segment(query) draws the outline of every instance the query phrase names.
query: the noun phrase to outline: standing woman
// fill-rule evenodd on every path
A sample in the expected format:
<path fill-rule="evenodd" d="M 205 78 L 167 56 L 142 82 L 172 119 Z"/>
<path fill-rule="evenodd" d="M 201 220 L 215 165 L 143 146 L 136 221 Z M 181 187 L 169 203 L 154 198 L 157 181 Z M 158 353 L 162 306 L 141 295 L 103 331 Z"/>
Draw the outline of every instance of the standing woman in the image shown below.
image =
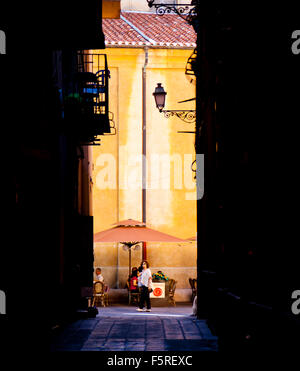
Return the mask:
<path fill-rule="evenodd" d="M 144 311 L 144 304 L 146 301 L 147 310 L 145 311 L 150 312 L 151 310 L 151 306 L 149 294 L 150 294 L 150 284 L 152 280 L 152 276 L 151 272 L 149 268 L 149 264 L 147 261 L 143 261 L 141 265 L 142 265 L 142 271 L 139 275 L 141 287 L 141 295 L 140 300 L 139 307 L 136 311 Z"/>

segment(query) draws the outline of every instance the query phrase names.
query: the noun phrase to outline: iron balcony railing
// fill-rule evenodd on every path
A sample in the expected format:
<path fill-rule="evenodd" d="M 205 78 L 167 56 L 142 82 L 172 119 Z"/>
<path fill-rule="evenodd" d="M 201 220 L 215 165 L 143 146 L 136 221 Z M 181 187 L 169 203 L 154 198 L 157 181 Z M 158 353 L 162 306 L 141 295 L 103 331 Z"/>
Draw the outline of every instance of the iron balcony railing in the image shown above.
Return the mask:
<path fill-rule="evenodd" d="M 74 74 L 67 93 L 64 97 L 64 114 L 65 118 L 70 124 L 70 128 L 73 128 L 74 132 L 80 137 L 82 141 L 95 143 L 97 136 L 106 133 L 111 133 L 109 114 L 109 83 L 110 73 L 107 62 L 107 56 L 104 54 L 98 54 L 83 52 L 77 53 L 77 70 Z"/>

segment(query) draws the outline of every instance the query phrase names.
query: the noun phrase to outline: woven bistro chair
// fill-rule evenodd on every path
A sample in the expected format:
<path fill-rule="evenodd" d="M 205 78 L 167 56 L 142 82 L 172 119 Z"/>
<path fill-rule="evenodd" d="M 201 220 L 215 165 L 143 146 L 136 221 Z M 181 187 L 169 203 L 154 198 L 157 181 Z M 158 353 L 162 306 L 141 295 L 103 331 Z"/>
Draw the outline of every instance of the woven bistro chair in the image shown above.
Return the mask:
<path fill-rule="evenodd" d="M 140 292 L 132 292 L 130 289 L 130 285 L 128 280 L 126 283 L 126 286 L 128 290 L 128 301 L 129 305 L 133 304 L 138 305 L 140 300 Z"/>
<path fill-rule="evenodd" d="M 169 282 L 169 302 L 172 303 L 175 307 L 176 305 L 176 303 L 174 298 L 176 287 L 177 280 L 176 282 L 174 279 L 170 279 Z"/>
<path fill-rule="evenodd" d="M 193 280 L 192 278 L 187 279 L 189 280 L 189 282 L 191 289 L 192 293 L 191 298 L 192 303 L 194 298 L 193 285 L 194 285 Z"/>
<path fill-rule="evenodd" d="M 138 292 L 132 292 L 130 289 L 130 278 L 128 278 L 128 280 L 126 282 L 126 287 L 128 291 L 128 303 L 129 305 L 133 304 L 138 305 L 140 301 L 140 291 L 138 288 Z"/>
<path fill-rule="evenodd" d="M 105 295 L 104 286 L 103 282 L 97 281 L 94 284 L 93 302 L 92 306 L 98 306 L 99 302 L 100 302 L 101 305 L 105 307 Z"/>
<path fill-rule="evenodd" d="M 192 293 L 191 300 L 193 303 L 194 298 L 197 294 L 197 279 L 195 279 L 189 278 L 189 282 L 191 287 Z"/>
<path fill-rule="evenodd" d="M 109 299 L 108 294 L 109 290 L 110 290 L 108 285 L 104 284 L 104 300 L 105 306 L 109 306 Z"/>
<path fill-rule="evenodd" d="M 138 305 L 140 301 L 140 293 L 138 292 L 131 292 L 129 289 L 129 304 L 133 304 Z"/>
<path fill-rule="evenodd" d="M 194 283 L 194 287 L 193 291 L 194 297 L 197 296 L 197 279 L 193 279 Z"/>

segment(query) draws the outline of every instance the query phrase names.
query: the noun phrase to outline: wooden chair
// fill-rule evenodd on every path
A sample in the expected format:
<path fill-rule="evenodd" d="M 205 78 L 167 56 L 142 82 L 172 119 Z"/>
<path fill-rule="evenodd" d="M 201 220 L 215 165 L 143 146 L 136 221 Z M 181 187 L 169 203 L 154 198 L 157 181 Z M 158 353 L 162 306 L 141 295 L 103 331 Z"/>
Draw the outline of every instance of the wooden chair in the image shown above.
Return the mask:
<path fill-rule="evenodd" d="M 138 305 L 140 301 L 140 293 L 138 292 L 132 292 L 130 289 L 129 292 L 129 304 L 133 304 Z"/>
<path fill-rule="evenodd" d="M 92 307 L 93 306 L 98 306 L 99 300 L 100 302 L 100 304 L 105 307 L 105 296 L 104 287 L 104 283 L 99 281 L 96 281 L 94 284 L 93 301 Z"/>
<path fill-rule="evenodd" d="M 128 301 L 129 305 L 132 304 L 138 305 L 140 300 L 140 292 L 133 292 L 130 290 L 130 286 L 128 281 L 127 280 L 128 297 Z"/>
<path fill-rule="evenodd" d="M 193 303 L 193 279 L 191 278 L 187 279 L 189 280 L 189 282 L 192 292 L 191 300 Z"/>
<path fill-rule="evenodd" d="M 194 279 L 194 296 L 197 296 L 197 279 Z"/>
<path fill-rule="evenodd" d="M 169 282 L 169 302 L 172 303 L 175 307 L 176 305 L 176 303 L 174 298 L 176 287 L 177 280 L 176 282 L 174 279 L 170 279 Z"/>
<path fill-rule="evenodd" d="M 189 282 L 191 287 L 192 293 L 191 300 L 193 303 L 194 298 L 197 294 L 197 279 L 195 279 L 189 278 Z"/>
<path fill-rule="evenodd" d="M 104 302 L 106 306 L 109 306 L 109 296 L 108 298 L 109 286 L 105 284 L 104 285 Z"/>
<path fill-rule="evenodd" d="M 138 305 L 140 301 L 140 292 L 132 292 L 130 289 L 130 282 L 131 281 L 127 280 L 126 285 L 126 287 L 128 291 L 128 301 L 129 305 L 132 304 Z"/>

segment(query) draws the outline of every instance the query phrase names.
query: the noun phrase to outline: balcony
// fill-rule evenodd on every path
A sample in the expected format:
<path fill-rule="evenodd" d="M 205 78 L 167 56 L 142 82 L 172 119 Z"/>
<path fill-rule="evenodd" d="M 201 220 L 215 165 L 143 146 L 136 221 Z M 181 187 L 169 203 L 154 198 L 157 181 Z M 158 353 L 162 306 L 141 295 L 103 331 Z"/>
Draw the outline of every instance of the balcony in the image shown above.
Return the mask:
<path fill-rule="evenodd" d="M 106 54 L 98 54 L 81 52 L 77 54 L 76 66 L 76 72 L 72 74 L 68 87 L 65 91 L 63 99 L 64 101 L 64 120 L 69 131 L 76 140 L 82 144 L 96 144 L 100 141 L 97 136 L 105 134 L 111 134 L 111 129 L 109 107 L 109 84 L 110 72 L 108 69 Z"/>

